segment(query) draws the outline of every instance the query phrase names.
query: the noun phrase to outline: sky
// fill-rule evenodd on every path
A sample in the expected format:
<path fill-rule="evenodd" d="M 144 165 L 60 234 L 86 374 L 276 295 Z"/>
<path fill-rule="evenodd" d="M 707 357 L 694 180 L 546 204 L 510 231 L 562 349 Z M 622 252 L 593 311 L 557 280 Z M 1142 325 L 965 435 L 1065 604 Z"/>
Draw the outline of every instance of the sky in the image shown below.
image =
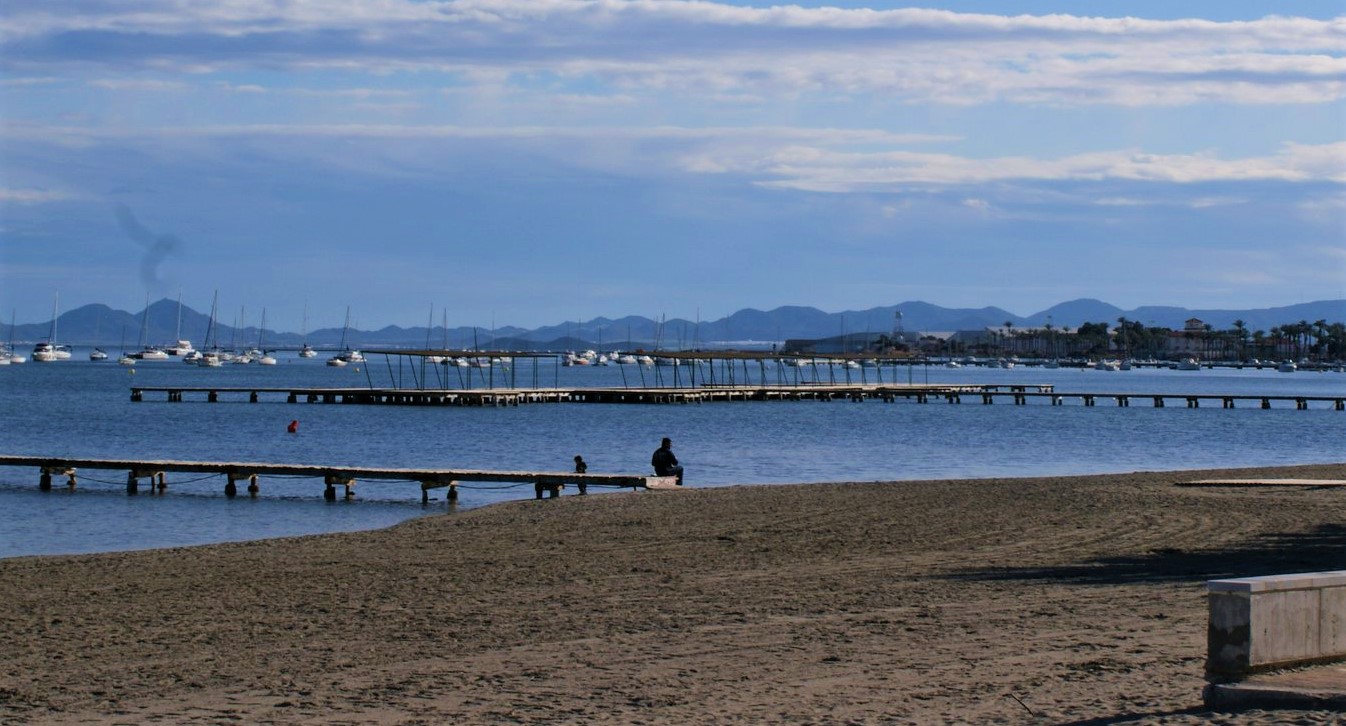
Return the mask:
<path fill-rule="evenodd" d="M 834 313 L 918 300 L 948 307 L 998 306 L 1021 316 L 1085 296 L 1129 309 L 1143 304 L 1238 310 L 1346 297 L 1346 4 L 1340 1 L 952 0 L 914 5 L 858 0 L 781 5 L 683 0 L 0 0 L 0 309 L 22 323 L 48 321 L 57 294 L 62 310 L 97 302 L 136 313 L 149 297 L 177 299 L 204 313 L 217 290 L 222 310 L 268 311 L 268 327 L 292 331 L 341 326 L 348 305 L 357 328 L 435 324 L 527 327 L 623 315 L 713 320 L 743 309 L 803 304 Z"/>

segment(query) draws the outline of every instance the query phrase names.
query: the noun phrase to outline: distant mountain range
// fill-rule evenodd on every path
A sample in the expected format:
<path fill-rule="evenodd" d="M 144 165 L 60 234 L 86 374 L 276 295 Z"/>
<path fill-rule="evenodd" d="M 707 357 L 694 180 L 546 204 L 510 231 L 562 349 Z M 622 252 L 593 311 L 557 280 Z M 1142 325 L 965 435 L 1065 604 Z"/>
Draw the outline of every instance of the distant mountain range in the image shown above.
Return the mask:
<path fill-rule="evenodd" d="M 892 332 L 899 322 L 907 333 L 1002 328 L 1008 322 L 1018 329 L 1041 327 L 1049 323 L 1058 329 L 1073 328 L 1087 322 L 1115 324 L 1122 317 L 1153 327 L 1181 328 L 1188 319 L 1197 318 L 1217 329 L 1229 329 L 1240 319 L 1251 332 L 1302 321 L 1346 322 L 1346 300 L 1317 301 L 1276 308 L 1237 310 L 1209 310 L 1164 306 L 1148 306 L 1125 310 L 1098 300 L 1081 299 L 1063 303 L 1023 318 L 999 308 L 953 309 L 916 301 L 858 311 L 827 313 L 811 307 L 788 306 L 766 311 L 744 309 L 720 320 L 696 322 L 680 319 L 657 321 L 644 317 L 605 318 L 526 329 L 508 326 L 492 330 L 462 326 L 451 329 L 391 326 L 371 331 L 349 330 L 348 345 L 361 348 L 445 346 L 455 349 L 552 350 L 595 348 L 658 347 L 674 349 L 703 346 L 762 344 L 793 338 L 814 339 L 861 332 Z M 60 314 L 57 323 L 58 343 L 139 349 L 143 314 L 116 310 L 101 304 L 91 304 Z M 342 328 L 323 328 L 306 334 L 266 330 L 259 338 L 267 348 L 297 347 L 305 342 L 320 348 L 336 348 L 343 338 Z M 155 345 L 173 342 L 178 329 L 178 303 L 164 298 L 148 307 L 148 340 Z M 0 326 L 0 341 L 13 340 L 17 348 L 49 337 L 51 322 Z M 205 346 L 209 317 L 183 305 L 181 312 L 181 334 L 200 348 Z M 237 328 L 217 324 L 216 338 L 220 347 L 252 347 L 259 342 L 258 327 Z"/>

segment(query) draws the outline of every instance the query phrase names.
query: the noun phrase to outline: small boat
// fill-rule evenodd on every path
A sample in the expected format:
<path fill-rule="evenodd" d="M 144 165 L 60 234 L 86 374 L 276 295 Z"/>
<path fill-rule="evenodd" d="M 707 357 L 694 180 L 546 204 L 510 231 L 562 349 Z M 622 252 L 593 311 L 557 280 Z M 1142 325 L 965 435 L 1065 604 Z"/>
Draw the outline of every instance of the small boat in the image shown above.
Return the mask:
<path fill-rule="evenodd" d="M 336 355 L 328 359 L 326 365 L 334 367 L 343 367 L 350 363 L 357 363 L 364 362 L 365 358 L 360 351 L 351 349 L 347 347 L 347 338 L 350 322 L 350 307 L 347 307 L 345 322 L 341 341 L 342 351 Z"/>
<path fill-rule="evenodd" d="M 138 361 L 168 361 L 168 351 L 148 344 L 145 348 L 141 349 L 136 352 L 131 354 L 131 357 Z"/>
<path fill-rule="evenodd" d="M 317 356 L 317 353 L 307 341 L 307 304 L 305 303 L 303 314 L 301 335 L 303 340 L 298 356 L 302 358 L 313 358 Z"/>
<path fill-rule="evenodd" d="M 170 356 L 165 350 L 148 344 L 148 312 L 149 302 L 147 293 L 146 298 L 146 306 L 142 318 L 141 344 L 142 348 L 140 351 L 130 354 L 130 357 L 137 360 L 148 361 L 152 360 L 157 361 L 168 360 Z"/>
<path fill-rule="evenodd" d="M 1199 361 L 1192 357 L 1188 357 L 1182 359 L 1171 366 L 1174 370 L 1191 371 L 1198 371 L 1201 367 Z"/>
<path fill-rule="evenodd" d="M 169 355 L 173 357 L 184 357 L 195 350 L 190 340 L 181 339 L 182 300 L 180 290 L 177 303 L 177 317 L 175 341 L 172 345 L 164 346 L 164 351 Z"/>
<path fill-rule="evenodd" d="M 1110 371 L 1116 371 L 1120 370 L 1120 365 L 1117 361 L 1105 360 L 1099 360 L 1093 366 L 1095 370 Z"/>
<path fill-rule="evenodd" d="M 1293 360 L 1285 360 L 1277 365 L 1277 370 L 1280 372 L 1295 372 L 1298 370 L 1298 366 Z"/>
<path fill-rule="evenodd" d="M 184 358 L 195 351 L 193 345 L 189 340 L 183 339 L 179 339 L 173 344 L 165 347 L 164 350 L 168 355 L 175 357 L 180 357 Z"/>
<path fill-rule="evenodd" d="M 51 362 L 70 359 L 72 354 L 69 346 L 61 345 L 56 345 L 50 342 L 40 342 L 35 345 L 31 355 L 34 362 Z"/>
<path fill-rule="evenodd" d="M 108 354 L 100 348 L 95 347 L 89 354 L 90 361 L 104 361 L 110 358 Z"/>
<path fill-rule="evenodd" d="M 218 345 L 216 326 L 216 317 L 218 305 L 218 291 L 214 296 L 205 339 L 205 344 L 210 347 L 204 351 L 194 351 L 184 357 L 184 362 L 203 367 L 220 367 L 223 361 L 223 357 Z"/>
<path fill-rule="evenodd" d="M 70 359 L 71 353 L 69 346 L 56 345 L 56 340 L 59 296 L 54 301 L 52 323 L 48 340 L 35 345 L 31 355 L 34 362 L 51 362 Z"/>

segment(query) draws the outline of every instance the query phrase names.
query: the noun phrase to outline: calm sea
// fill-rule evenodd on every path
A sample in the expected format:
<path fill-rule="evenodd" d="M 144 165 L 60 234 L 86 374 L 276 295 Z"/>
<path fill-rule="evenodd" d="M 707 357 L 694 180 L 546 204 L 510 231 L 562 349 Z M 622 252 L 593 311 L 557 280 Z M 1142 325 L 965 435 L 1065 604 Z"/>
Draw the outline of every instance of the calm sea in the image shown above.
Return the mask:
<path fill-rule="evenodd" d="M 1346 414 L 1322 404 L 1303 412 L 1283 403 L 1272 409 L 1183 408 L 1179 401 L 1157 410 L 1144 398 L 1123 409 L 1106 399 L 1089 408 L 1069 400 L 1065 406 L 964 403 L 776 402 L 689 405 L 541 404 L 510 408 L 384 407 L 228 400 L 209 405 L 200 396 L 175 404 L 154 393 L 138 404 L 129 400 L 131 385 L 344 386 L 386 385 L 399 371 L 376 356 L 365 366 L 340 369 L 283 354 L 277 367 L 229 365 L 207 370 L 172 360 L 127 366 L 87 361 L 87 351 L 77 350 L 73 361 L 0 367 L 0 454 L 27 455 L 567 471 L 575 454 L 584 455 L 591 473 L 644 473 L 661 436 L 670 436 L 692 487 L 768 483 L 1020 476 L 1335 462 L 1346 458 Z M 78 490 L 37 491 L 38 471 L 0 467 L 0 557 L 140 549 L 376 528 L 447 508 L 442 498 L 423 508 L 416 483 L 361 482 L 355 501 L 323 502 L 321 482 L 263 477 L 260 498 L 225 499 L 222 478 L 170 474 L 168 496 L 126 496 L 124 472 L 81 471 Z M 1346 395 L 1346 374 L 1259 370 L 1132 370 L 931 368 L 898 371 L 901 382 L 1053 383 L 1060 392 Z M 555 368 L 547 363 L 536 376 L 541 385 L 640 383 L 636 367 Z M 460 509 L 533 496 L 531 486 L 463 486 Z M 518 370 L 520 383 L 534 382 L 530 363 Z M 409 367 L 402 368 L 403 385 L 413 385 Z M 290 420 L 299 420 L 298 434 L 286 433 Z M 655 383 L 654 370 L 644 369 L 645 383 Z"/>

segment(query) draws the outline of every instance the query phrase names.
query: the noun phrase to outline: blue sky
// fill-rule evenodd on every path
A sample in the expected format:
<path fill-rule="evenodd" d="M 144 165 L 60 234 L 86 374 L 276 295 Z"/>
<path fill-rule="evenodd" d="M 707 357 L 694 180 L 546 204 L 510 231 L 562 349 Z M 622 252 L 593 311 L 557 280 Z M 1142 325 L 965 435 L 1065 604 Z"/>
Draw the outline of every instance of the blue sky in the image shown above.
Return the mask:
<path fill-rule="evenodd" d="M 328 2 L 44 0 L 0 3 L 0 309 L 26 323 L 46 320 L 57 292 L 63 309 L 94 301 L 139 311 L 147 292 L 206 310 L 216 289 L 224 309 L 268 310 L 268 326 L 297 331 L 306 305 L 310 328 L 340 325 L 348 304 L 360 328 L 424 324 L 432 306 L 454 325 L 538 325 L 624 314 L 713 319 L 743 308 L 798 304 L 839 312 L 917 299 L 952 307 L 1000 306 L 1023 316 L 1069 299 L 1094 296 L 1125 308 L 1151 304 L 1248 309 L 1346 297 L 1346 15 L 1342 2 L 982 2 L 765 4 L 666 0 L 500 0 Z"/>

